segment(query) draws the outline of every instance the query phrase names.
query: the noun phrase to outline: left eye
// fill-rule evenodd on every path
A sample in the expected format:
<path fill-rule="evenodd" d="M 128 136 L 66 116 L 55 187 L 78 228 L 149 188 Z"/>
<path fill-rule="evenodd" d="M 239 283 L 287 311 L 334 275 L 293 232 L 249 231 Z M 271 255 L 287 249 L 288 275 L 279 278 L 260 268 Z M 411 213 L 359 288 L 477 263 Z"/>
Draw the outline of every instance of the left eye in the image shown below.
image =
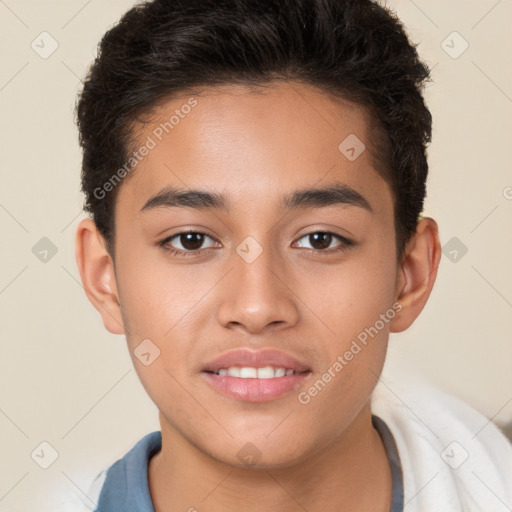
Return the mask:
<path fill-rule="evenodd" d="M 325 249 L 329 247 L 334 239 L 337 239 L 342 243 L 338 245 L 338 249 L 342 249 L 344 247 L 352 245 L 351 241 L 341 236 L 334 233 L 328 232 L 324 232 L 320 231 L 307 234 L 300 238 L 299 241 L 303 239 L 309 240 L 309 242 L 314 246 L 311 249 L 320 251 L 325 252 Z"/>

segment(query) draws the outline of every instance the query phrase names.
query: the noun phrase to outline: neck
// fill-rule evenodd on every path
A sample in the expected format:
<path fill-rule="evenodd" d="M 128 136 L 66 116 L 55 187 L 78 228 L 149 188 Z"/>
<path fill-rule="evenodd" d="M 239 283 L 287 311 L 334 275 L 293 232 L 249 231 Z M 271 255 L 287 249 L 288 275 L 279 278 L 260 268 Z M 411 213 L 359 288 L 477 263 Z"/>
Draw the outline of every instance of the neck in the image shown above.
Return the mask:
<path fill-rule="evenodd" d="M 391 472 L 385 450 L 379 435 L 372 425 L 370 408 L 368 403 L 346 430 L 330 443 L 303 460 L 285 468 L 268 468 L 264 469 L 242 468 L 226 464 L 211 457 L 190 443 L 178 432 L 161 418 L 162 434 L 162 450 L 151 459 L 148 470 L 149 488 L 156 512 L 193 511 L 207 510 L 213 512 L 229 510 L 290 512 L 300 510 L 311 512 L 369 511 L 388 512 L 390 507 L 392 483 Z"/>

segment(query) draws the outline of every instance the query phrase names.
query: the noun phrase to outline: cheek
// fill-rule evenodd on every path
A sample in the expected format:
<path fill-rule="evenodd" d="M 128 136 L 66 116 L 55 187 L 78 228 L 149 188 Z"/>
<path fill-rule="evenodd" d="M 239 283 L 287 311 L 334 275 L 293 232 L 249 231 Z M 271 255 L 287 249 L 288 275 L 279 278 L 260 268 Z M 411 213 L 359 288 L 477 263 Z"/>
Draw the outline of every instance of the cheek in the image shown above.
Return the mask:
<path fill-rule="evenodd" d="M 377 257 L 373 256 L 379 253 L 379 248 L 360 250 L 341 264 L 329 266 L 319 265 L 301 273 L 300 297 L 314 315 L 316 323 L 329 338 L 339 340 L 333 345 L 338 349 L 342 349 L 345 343 L 357 335 L 366 328 L 373 326 L 377 320 L 391 308 L 393 303 L 396 271 L 392 254 Z"/>
<path fill-rule="evenodd" d="M 157 403 L 168 394 L 179 396 L 182 391 L 178 383 L 183 381 L 187 376 L 188 368 L 183 362 L 198 359 L 194 352 L 199 349 L 193 341 L 201 338 L 202 327 L 208 322 L 208 311 L 204 306 L 207 302 L 205 298 L 217 280 L 211 271 L 202 273 L 191 265 L 171 265 L 163 258 L 149 258 L 135 253 L 124 258 L 118 269 L 119 293 L 126 330 L 126 338 L 134 366 L 147 392 Z M 148 344 L 149 350 L 144 349 L 144 353 L 151 352 L 150 359 L 159 354 L 148 367 L 136 356 L 142 352 L 143 342 Z"/>
<path fill-rule="evenodd" d="M 190 322 L 190 314 L 195 311 L 202 298 L 211 286 L 212 276 L 202 278 L 193 265 L 172 265 L 163 258 L 150 258 L 135 254 L 123 260 L 118 272 L 119 292 L 124 314 L 129 320 L 132 335 L 141 336 L 164 341 L 168 338 L 172 337 L 173 331 Z"/>
<path fill-rule="evenodd" d="M 330 417 L 356 413 L 358 407 L 368 399 L 376 383 L 385 360 L 390 324 L 396 313 L 393 308 L 395 275 L 394 254 L 385 244 L 380 246 L 376 243 L 374 247 L 368 247 L 339 266 L 325 267 L 303 282 L 304 301 L 321 321 L 314 320 L 323 334 L 319 338 L 325 358 L 323 372 L 316 378 L 321 380 L 307 390 L 300 403 L 308 402 L 312 412 Z M 340 409 L 332 409 L 333 402 L 339 403 Z"/>
<path fill-rule="evenodd" d="M 390 280 L 384 275 L 377 274 L 370 276 L 362 271 L 358 272 L 340 272 L 336 279 L 332 278 L 324 283 L 323 292 L 308 296 L 312 303 L 316 303 L 317 309 L 320 313 L 323 336 L 318 337 L 324 356 L 324 366 L 297 398 L 300 408 L 304 408 L 305 418 L 323 418 L 326 439 L 339 434 L 355 417 L 370 397 L 377 382 L 385 360 L 389 333 L 389 326 L 396 313 L 393 307 L 393 300 L 389 290 Z"/>

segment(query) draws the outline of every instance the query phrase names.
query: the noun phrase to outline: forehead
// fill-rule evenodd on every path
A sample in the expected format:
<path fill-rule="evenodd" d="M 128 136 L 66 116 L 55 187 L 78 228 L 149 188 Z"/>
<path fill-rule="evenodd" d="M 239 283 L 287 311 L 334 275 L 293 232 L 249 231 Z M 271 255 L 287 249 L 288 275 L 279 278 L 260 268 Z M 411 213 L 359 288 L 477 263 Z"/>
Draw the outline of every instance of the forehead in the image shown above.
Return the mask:
<path fill-rule="evenodd" d="M 163 102 L 148 115 L 145 123 L 135 126 L 136 142 L 131 149 L 150 147 L 121 188 L 118 201 L 139 212 L 150 197 L 166 186 L 182 189 L 207 190 L 221 193 L 230 199 L 230 205 L 239 200 L 245 204 L 275 198 L 282 207 L 282 196 L 296 190 L 338 183 L 344 183 L 363 194 L 375 208 L 376 215 L 381 208 L 387 208 L 386 200 L 392 205 L 392 195 L 387 184 L 375 170 L 370 127 L 371 119 L 364 109 L 347 101 L 331 97 L 314 87 L 294 82 L 277 82 L 268 87 L 261 88 L 233 85 L 204 89 L 197 94 L 184 94 Z"/>

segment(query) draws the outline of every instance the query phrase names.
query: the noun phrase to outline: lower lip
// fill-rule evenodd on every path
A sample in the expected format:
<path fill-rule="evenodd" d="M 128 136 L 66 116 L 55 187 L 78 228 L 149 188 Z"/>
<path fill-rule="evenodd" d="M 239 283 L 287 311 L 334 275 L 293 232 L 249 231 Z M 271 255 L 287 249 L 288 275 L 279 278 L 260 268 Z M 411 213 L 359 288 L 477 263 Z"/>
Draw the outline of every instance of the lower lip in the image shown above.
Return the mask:
<path fill-rule="evenodd" d="M 310 374 L 312 372 L 305 372 L 286 376 L 267 379 L 247 378 L 242 378 L 227 376 L 221 376 L 213 373 L 201 372 L 208 384 L 215 390 L 222 394 L 240 401 L 253 402 L 267 402 L 277 399 L 298 388 Z"/>

